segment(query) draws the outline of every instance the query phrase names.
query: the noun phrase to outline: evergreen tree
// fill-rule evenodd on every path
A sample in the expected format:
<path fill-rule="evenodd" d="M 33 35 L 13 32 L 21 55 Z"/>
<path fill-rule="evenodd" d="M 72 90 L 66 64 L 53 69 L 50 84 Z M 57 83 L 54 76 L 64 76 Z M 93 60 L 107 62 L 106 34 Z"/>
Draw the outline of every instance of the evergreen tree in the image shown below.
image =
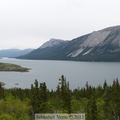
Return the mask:
<path fill-rule="evenodd" d="M 40 87 L 37 80 L 35 80 L 34 85 L 36 86 L 31 85 L 31 105 L 32 103 L 34 113 L 43 113 L 48 111 L 45 111 L 46 107 L 47 97 L 47 90 L 46 83 L 40 83 Z"/>
<path fill-rule="evenodd" d="M 40 105 L 39 100 L 39 94 L 38 81 L 36 79 L 33 86 L 33 83 L 31 86 L 31 104 L 33 108 L 33 112 L 35 112 L 32 114 L 37 113 L 39 112 Z M 34 87 L 34 85 L 35 85 L 35 86 Z"/>
<path fill-rule="evenodd" d="M 63 107 L 64 107 L 65 110 L 69 113 L 71 113 L 71 96 L 69 88 L 69 83 L 66 83 L 66 80 L 63 74 L 59 80 L 60 82 L 59 81 L 60 87 L 60 96 L 64 103 Z"/>
<path fill-rule="evenodd" d="M 0 83 L 0 99 L 3 99 L 4 97 L 4 89 L 2 83 Z"/>
<path fill-rule="evenodd" d="M 91 109 L 91 117 L 92 119 L 90 120 L 97 120 L 97 109 L 96 100 L 94 96 L 93 96 L 91 100 L 91 107 L 90 105 Z"/>
<path fill-rule="evenodd" d="M 106 117 L 111 120 L 113 119 L 118 120 L 120 119 L 120 87 L 118 79 L 116 79 L 115 81 L 114 79 L 112 86 L 108 88 L 106 93 L 104 97 L 105 97 L 105 106 L 104 110 L 105 116 Z"/>
<path fill-rule="evenodd" d="M 92 96 L 88 102 L 87 107 L 88 105 L 87 110 L 87 120 L 97 120 L 97 106 L 95 96 Z"/>
<path fill-rule="evenodd" d="M 46 113 L 47 111 L 46 107 L 47 109 L 47 89 L 45 81 L 44 83 L 40 83 L 40 89 L 39 87 L 40 91 L 39 89 L 40 94 L 39 99 L 40 108 L 39 109 L 41 113 Z"/>

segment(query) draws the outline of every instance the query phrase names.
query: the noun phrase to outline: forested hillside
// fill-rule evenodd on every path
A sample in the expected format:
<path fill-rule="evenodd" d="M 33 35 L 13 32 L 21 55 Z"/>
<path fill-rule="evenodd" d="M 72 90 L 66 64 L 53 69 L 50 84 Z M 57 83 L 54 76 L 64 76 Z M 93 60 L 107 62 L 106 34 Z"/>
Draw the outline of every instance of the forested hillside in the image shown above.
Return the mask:
<path fill-rule="evenodd" d="M 69 82 L 67 82 L 65 77 L 62 75 L 58 82 L 58 84 L 56 88 L 56 90 L 48 90 L 45 82 L 43 83 L 38 83 L 37 79 L 31 86 L 31 89 L 25 89 L 17 88 L 5 89 L 0 83 L 0 120 L 34 120 L 34 114 L 37 113 L 85 113 L 86 117 L 86 120 L 119 120 L 120 118 L 120 84 L 118 79 L 113 80 L 113 84 L 109 86 L 105 80 L 104 84 L 102 86 L 94 87 L 90 85 L 89 85 L 87 81 L 86 84 L 84 88 L 77 88 L 73 90 L 71 90 L 69 86 Z"/>

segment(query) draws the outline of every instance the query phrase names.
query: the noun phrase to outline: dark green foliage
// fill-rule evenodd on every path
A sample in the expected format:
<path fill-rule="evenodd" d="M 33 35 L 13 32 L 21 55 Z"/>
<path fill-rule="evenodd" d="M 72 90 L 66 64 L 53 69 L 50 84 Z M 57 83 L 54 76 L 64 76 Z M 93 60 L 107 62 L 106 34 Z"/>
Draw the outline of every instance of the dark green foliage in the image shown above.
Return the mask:
<path fill-rule="evenodd" d="M 47 96 L 47 88 L 45 83 L 40 83 L 40 87 L 38 82 L 39 81 L 35 80 L 34 85 L 35 86 L 31 85 L 31 105 L 32 103 L 34 113 L 45 113 L 46 112 L 46 108 Z"/>
<path fill-rule="evenodd" d="M 91 117 L 90 115 L 91 120 L 97 120 L 97 109 L 96 100 L 95 96 L 92 96 L 92 98 L 90 100 L 89 106 L 90 112 Z"/>
<path fill-rule="evenodd" d="M 112 86 L 108 88 L 108 89 L 105 95 L 105 110 L 104 111 L 106 116 L 111 119 L 111 118 L 116 119 L 114 120 L 120 119 L 120 85 L 118 79 L 116 79 L 115 81 L 114 79 Z"/>
<path fill-rule="evenodd" d="M 9 119 L 17 120 L 19 116 L 20 120 L 27 119 L 25 120 L 30 120 L 34 119 L 34 114 L 37 113 L 85 113 L 86 117 L 86 120 L 119 120 L 120 118 L 120 84 L 118 79 L 114 80 L 112 85 L 108 85 L 106 81 L 104 82 L 103 87 L 99 85 L 98 87 L 94 87 L 90 85 L 89 85 L 87 81 L 86 84 L 84 88 L 77 88 L 73 90 L 69 89 L 69 84 L 66 80 L 66 79 L 63 74 L 59 80 L 59 83 L 56 90 L 54 90 L 48 91 L 46 83 L 40 83 L 39 84 L 37 80 L 35 80 L 34 84 L 31 85 L 31 89 L 24 89 L 18 88 L 6 89 L 5 90 L 3 86 L 0 86 L 0 120 Z"/>
<path fill-rule="evenodd" d="M 60 87 L 60 92 L 59 90 L 60 94 L 60 98 L 63 100 L 64 104 L 63 107 L 65 111 L 66 109 L 66 112 L 71 113 L 71 96 L 69 88 L 69 83 L 66 83 L 66 80 L 63 74 L 59 80 L 60 82 L 59 81 Z"/>
<path fill-rule="evenodd" d="M 2 83 L 0 83 L 0 99 L 3 99 L 4 97 L 4 89 Z"/>

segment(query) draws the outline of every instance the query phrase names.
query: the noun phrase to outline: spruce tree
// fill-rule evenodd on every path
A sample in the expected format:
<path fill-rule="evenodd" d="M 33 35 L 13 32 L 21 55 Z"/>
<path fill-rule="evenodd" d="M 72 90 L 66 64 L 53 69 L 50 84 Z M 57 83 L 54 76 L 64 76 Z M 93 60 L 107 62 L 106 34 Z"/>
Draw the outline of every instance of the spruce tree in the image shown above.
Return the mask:
<path fill-rule="evenodd" d="M 59 81 L 60 87 L 60 98 L 64 101 L 64 105 L 63 106 L 65 110 L 69 113 L 71 113 L 71 96 L 69 87 L 69 83 L 66 83 L 66 79 L 63 74 L 59 80 L 60 82 Z"/>
<path fill-rule="evenodd" d="M 4 89 L 2 83 L 0 83 L 0 99 L 3 99 L 4 97 Z"/>

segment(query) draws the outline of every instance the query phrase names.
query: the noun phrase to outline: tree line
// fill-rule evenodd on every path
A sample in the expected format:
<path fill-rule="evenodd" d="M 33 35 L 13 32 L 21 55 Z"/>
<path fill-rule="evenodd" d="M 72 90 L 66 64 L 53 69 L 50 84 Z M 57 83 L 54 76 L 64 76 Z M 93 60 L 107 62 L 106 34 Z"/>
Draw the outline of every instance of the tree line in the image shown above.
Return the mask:
<path fill-rule="evenodd" d="M 85 113 L 86 119 L 87 120 L 120 120 L 120 84 L 118 79 L 113 80 L 113 81 L 112 85 L 108 85 L 106 81 L 104 81 L 104 84 L 96 87 L 89 85 L 87 81 L 85 87 L 81 88 L 77 88 L 73 90 L 71 90 L 69 86 L 69 82 L 67 82 L 65 77 L 62 75 L 56 88 L 56 90 L 51 90 L 47 89 L 47 86 L 45 82 L 41 83 L 37 82 L 39 81 L 37 80 L 32 84 L 30 89 L 14 88 L 7 89 L 3 87 L 0 83 L 0 120 L 34 120 L 34 117 L 35 113 Z"/>

